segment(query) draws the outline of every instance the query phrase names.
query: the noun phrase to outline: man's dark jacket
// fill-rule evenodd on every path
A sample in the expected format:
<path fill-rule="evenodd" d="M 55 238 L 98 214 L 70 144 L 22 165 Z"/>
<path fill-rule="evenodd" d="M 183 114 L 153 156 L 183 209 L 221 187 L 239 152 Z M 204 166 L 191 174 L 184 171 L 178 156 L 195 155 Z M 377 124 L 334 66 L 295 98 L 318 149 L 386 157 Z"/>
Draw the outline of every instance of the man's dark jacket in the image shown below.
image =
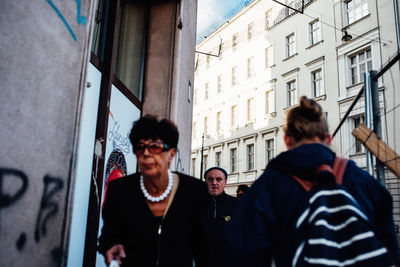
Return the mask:
<path fill-rule="evenodd" d="M 103 254 L 115 244 L 123 244 L 127 256 L 122 265 L 124 267 L 132 266 L 149 267 L 167 267 L 171 266 L 182 267 L 192 267 L 194 259 L 197 266 L 202 266 L 202 258 L 204 239 L 204 231 L 201 224 L 202 212 L 208 194 L 205 183 L 183 174 L 179 174 L 179 184 L 173 200 L 165 216 L 162 220 L 162 228 L 159 232 L 160 223 L 150 210 L 139 185 L 140 174 L 136 173 L 110 182 L 108 188 L 102 215 L 104 220 L 104 224 L 99 241 L 99 251 Z"/>
<path fill-rule="evenodd" d="M 225 228 L 230 222 L 235 212 L 237 203 L 237 199 L 223 192 L 221 195 L 215 197 L 210 195 L 208 197 L 207 206 L 203 220 L 205 224 L 206 233 L 205 256 L 205 266 L 210 267 L 220 267 L 221 247 L 224 241 L 223 238 L 223 232 Z"/>

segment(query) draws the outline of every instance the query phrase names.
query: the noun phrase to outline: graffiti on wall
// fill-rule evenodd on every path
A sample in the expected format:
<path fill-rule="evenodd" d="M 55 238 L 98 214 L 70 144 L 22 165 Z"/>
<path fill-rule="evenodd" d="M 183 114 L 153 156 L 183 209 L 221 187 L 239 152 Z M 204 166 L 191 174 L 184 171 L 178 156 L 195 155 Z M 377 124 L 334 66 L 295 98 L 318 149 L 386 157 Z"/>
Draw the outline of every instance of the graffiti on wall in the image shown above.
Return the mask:
<path fill-rule="evenodd" d="M 57 200 L 55 198 L 55 194 L 63 189 L 63 181 L 57 177 L 53 177 L 49 175 L 45 175 L 43 178 L 43 191 L 40 199 L 38 211 L 36 217 L 35 229 L 33 235 L 35 242 L 39 243 L 41 239 L 45 237 L 47 233 L 48 225 L 49 221 L 58 213 L 59 207 Z M 27 175 L 23 171 L 9 168 L 0 168 L 0 223 L 2 213 L 23 198 L 29 186 L 29 180 Z M 22 251 L 27 241 L 27 233 L 22 232 L 17 239 L 15 244 L 17 251 Z M 51 254 L 54 260 L 58 261 L 61 256 L 61 252 L 60 248 L 56 248 L 51 251 Z M 8 187 L 7 189 L 2 186 L 6 184 L 13 185 L 17 188 Z M 1 224 L 0 225 L 0 231 L 2 231 Z"/>
<path fill-rule="evenodd" d="M 67 29 L 74 40 L 77 41 L 77 39 L 75 34 L 70 25 L 60 10 L 54 3 L 52 0 L 46 0 L 47 2 L 55 12 L 64 24 Z M 86 26 L 86 19 L 85 17 L 81 15 L 81 0 L 76 0 L 77 10 L 77 14 L 76 16 L 78 25 Z"/>

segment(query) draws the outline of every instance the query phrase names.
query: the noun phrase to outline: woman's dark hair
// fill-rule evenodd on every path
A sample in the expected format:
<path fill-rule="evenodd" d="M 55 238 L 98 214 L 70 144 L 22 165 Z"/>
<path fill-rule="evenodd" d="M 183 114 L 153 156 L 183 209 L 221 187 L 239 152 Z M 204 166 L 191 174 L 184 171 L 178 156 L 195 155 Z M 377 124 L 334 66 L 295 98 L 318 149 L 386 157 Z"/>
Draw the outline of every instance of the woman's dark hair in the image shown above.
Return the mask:
<path fill-rule="evenodd" d="M 160 139 L 170 147 L 168 148 L 177 148 L 178 141 L 179 137 L 179 132 L 176 125 L 172 121 L 167 119 L 163 119 L 159 121 L 156 116 L 150 115 L 145 115 L 138 120 L 134 122 L 133 126 L 130 133 L 129 138 L 133 146 L 141 140 L 147 140 L 151 139 L 153 140 Z"/>
<path fill-rule="evenodd" d="M 327 121 L 325 116 L 321 107 L 315 100 L 309 99 L 305 96 L 301 96 L 299 105 L 293 108 L 288 111 L 286 125 L 284 129 L 286 135 L 291 137 L 297 142 L 303 139 L 312 139 L 317 136 L 320 140 L 325 140 L 329 133 Z"/>

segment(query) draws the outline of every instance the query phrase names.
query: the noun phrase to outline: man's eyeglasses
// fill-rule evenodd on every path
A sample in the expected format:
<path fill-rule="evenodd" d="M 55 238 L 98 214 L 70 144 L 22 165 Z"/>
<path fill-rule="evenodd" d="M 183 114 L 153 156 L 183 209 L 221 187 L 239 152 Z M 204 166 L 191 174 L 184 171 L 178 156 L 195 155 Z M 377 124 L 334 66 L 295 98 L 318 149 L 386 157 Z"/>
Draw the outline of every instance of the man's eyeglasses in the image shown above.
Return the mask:
<path fill-rule="evenodd" d="M 150 153 L 154 154 L 158 154 L 162 152 L 167 151 L 170 149 L 168 145 L 164 143 L 156 142 L 151 142 L 153 143 L 145 144 L 139 144 L 135 145 L 133 149 L 135 154 L 140 154 L 144 153 L 145 149 L 147 148 Z"/>

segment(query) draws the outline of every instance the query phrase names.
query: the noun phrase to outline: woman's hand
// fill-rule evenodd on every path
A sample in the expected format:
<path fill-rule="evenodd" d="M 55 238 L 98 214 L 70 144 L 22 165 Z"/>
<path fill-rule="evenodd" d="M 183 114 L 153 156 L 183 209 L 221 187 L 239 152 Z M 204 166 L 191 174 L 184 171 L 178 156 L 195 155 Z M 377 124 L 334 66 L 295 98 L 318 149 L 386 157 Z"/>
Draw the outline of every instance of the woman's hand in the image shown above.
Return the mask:
<path fill-rule="evenodd" d="M 115 245 L 108 250 L 106 251 L 105 256 L 106 264 L 108 265 L 110 264 L 112 260 L 117 260 L 119 265 L 121 265 L 122 262 L 121 259 L 126 257 L 126 256 L 123 245 L 119 244 Z"/>

